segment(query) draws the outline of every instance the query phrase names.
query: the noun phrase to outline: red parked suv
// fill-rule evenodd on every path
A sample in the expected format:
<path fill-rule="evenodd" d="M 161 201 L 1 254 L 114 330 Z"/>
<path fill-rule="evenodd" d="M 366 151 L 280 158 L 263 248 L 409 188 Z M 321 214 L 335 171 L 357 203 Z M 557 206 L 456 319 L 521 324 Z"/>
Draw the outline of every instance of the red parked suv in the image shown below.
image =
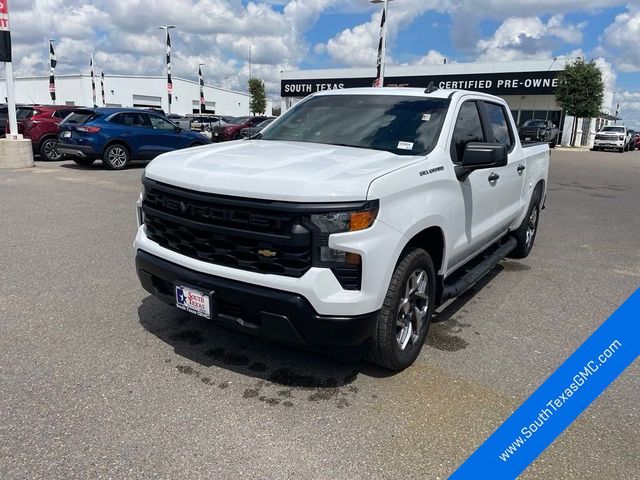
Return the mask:
<path fill-rule="evenodd" d="M 255 126 L 269 118 L 266 116 L 255 116 L 253 117 L 243 117 L 235 118 L 225 125 L 213 127 L 212 134 L 212 140 L 215 141 L 239 140 L 244 138 L 241 132 L 242 129 Z"/>
<path fill-rule="evenodd" d="M 40 154 L 43 159 L 53 161 L 60 160 L 62 156 L 57 149 L 59 123 L 71 113 L 80 112 L 84 111 L 84 107 L 33 105 L 35 106 L 22 106 L 17 109 L 18 132 L 32 141 L 34 153 Z"/>

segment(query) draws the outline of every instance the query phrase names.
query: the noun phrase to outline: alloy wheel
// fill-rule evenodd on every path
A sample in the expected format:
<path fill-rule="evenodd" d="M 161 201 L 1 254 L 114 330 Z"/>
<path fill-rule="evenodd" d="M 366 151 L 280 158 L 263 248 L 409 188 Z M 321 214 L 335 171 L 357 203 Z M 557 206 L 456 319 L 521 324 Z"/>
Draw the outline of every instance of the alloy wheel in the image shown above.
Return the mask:
<path fill-rule="evenodd" d="M 535 236 L 538 224 L 538 216 L 539 218 L 538 208 L 534 208 L 529 218 L 527 228 L 526 235 L 526 239 L 525 239 L 527 247 L 531 247 L 533 243 Z"/>
<path fill-rule="evenodd" d="M 404 296 L 400 301 L 397 314 L 396 329 L 396 338 L 399 346 L 402 351 L 406 351 L 409 346 L 416 346 L 420 340 L 420 335 L 425 327 L 425 322 L 429 307 L 429 283 L 427 271 L 420 269 L 413 272 L 408 278 L 406 283 Z"/>
<path fill-rule="evenodd" d="M 122 167 L 126 164 L 127 160 L 127 152 L 121 147 L 113 147 L 109 152 L 108 159 L 109 157 L 109 162 L 112 166 L 117 168 Z"/>
<path fill-rule="evenodd" d="M 60 159 L 61 155 L 59 151 L 57 142 L 51 140 L 44 143 L 44 153 L 45 157 L 49 160 L 55 161 Z"/>

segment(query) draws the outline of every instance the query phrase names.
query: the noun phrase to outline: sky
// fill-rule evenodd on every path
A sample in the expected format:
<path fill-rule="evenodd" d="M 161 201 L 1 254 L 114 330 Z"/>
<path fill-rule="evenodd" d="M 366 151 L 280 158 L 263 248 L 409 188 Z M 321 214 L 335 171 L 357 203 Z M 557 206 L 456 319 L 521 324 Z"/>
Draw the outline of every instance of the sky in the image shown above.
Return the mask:
<path fill-rule="evenodd" d="M 235 89 L 244 89 L 249 75 L 249 51 L 251 46 L 253 75 L 264 80 L 271 98 L 278 96 L 280 75 L 283 70 L 343 67 L 371 67 L 374 76 L 381 7 L 366 0 L 9 0 L 15 76 L 48 75 L 48 39 L 54 39 L 58 61 L 57 74 L 87 72 L 90 55 L 94 52 L 97 69 L 107 74 L 164 74 L 164 37 L 157 25 L 172 24 L 179 28 L 172 31 L 174 76 L 196 79 L 198 63 L 202 63 L 207 83 Z M 445 58 L 451 62 L 502 61 L 562 57 L 595 59 L 601 65 L 609 88 L 616 92 L 616 101 L 621 104 L 620 115 L 628 125 L 640 128 L 640 0 L 394 0 L 389 7 L 388 63 L 393 64 L 441 64 Z"/>

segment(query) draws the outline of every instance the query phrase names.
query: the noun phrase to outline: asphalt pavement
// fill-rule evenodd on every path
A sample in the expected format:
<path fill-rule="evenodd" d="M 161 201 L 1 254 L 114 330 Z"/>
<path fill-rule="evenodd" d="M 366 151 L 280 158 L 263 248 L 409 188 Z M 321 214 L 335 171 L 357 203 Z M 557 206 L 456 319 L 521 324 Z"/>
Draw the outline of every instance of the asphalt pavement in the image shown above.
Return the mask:
<path fill-rule="evenodd" d="M 35 169 L 0 172 L 0 479 L 172 478 L 349 479 L 444 479 L 640 285 L 640 153 L 553 152 L 548 199 L 534 253 L 524 261 L 504 261 L 479 285 L 441 311 L 415 366 L 395 376 L 362 362 L 354 363 L 280 346 L 223 329 L 165 306 L 142 290 L 135 275 L 132 244 L 136 228 L 135 204 L 140 188 L 141 166 L 122 172 L 105 171 L 99 163 L 84 169 L 70 162 L 38 162 Z M 637 361 L 521 476 L 526 479 L 640 479 L 639 404 L 640 374 Z"/>

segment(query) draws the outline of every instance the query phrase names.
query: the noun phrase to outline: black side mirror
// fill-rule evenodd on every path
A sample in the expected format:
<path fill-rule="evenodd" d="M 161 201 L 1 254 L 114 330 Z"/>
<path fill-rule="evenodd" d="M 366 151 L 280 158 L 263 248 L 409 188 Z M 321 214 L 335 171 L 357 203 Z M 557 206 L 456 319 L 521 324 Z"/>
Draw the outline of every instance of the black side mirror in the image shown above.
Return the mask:
<path fill-rule="evenodd" d="M 183 131 L 182 127 L 178 126 L 177 124 L 175 128 L 176 133 L 181 133 Z"/>
<path fill-rule="evenodd" d="M 456 173 L 459 180 L 463 181 L 474 171 L 480 169 L 499 168 L 507 165 L 508 161 L 508 155 L 506 146 L 502 144 L 486 143 L 479 143 L 471 142 L 466 145 L 462 161 L 462 165 L 456 167 Z"/>

